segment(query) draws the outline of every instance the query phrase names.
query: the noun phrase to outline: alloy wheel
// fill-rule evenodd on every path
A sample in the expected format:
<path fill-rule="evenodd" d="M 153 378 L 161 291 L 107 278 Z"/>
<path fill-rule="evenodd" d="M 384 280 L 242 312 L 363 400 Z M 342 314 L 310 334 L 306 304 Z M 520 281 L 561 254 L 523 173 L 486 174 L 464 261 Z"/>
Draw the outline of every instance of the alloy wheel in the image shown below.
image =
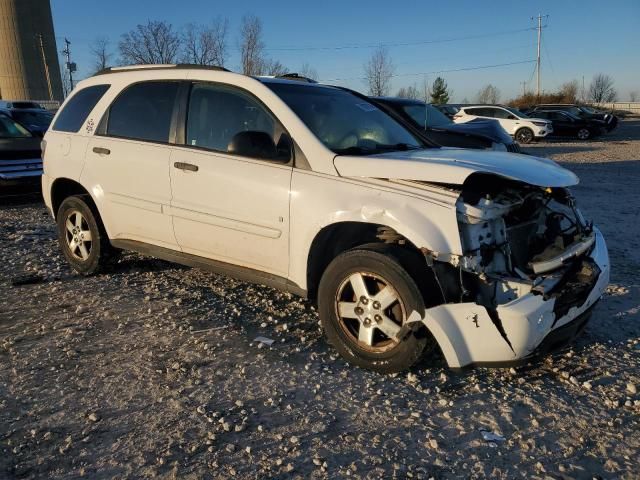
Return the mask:
<path fill-rule="evenodd" d="M 384 279 L 378 275 L 364 272 L 355 272 L 343 281 L 337 292 L 335 304 L 339 323 L 344 332 L 362 349 L 375 353 L 381 353 L 395 347 L 399 342 L 397 335 L 406 319 L 406 309 L 402 300 L 395 289 Z"/>
<path fill-rule="evenodd" d="M 533 135 L 531 131 L 527 129 L 522 129 L 524 130 L 519 131 L 517 135 L 517 140 L 521 143 L 526 144 L 530 143 L 533 139 Z"/>
<path fill-rule="evenodd" d="M 87 261 L 91 253 L 92 245 L 92 234 L 88 223 L 86 219 L 79 210 L 74 209 L 69 212 L 65 221 L 65 236 L 69 250 L 76 259 L 83 261 Z"/>
<path fill-rule="evenodd" d="M 580 129 L 577 134 L 579 140 L 585 140 L 589 138 L 590 134 L 589 130 L 585 129 Z"/>

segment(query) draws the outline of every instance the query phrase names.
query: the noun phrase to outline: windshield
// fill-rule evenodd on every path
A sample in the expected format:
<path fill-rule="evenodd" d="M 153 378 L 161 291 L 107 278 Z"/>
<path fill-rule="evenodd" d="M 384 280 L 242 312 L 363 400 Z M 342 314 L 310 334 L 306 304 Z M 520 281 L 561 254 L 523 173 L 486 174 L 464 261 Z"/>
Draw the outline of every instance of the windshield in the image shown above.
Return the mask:
<path fill-rule="evenodd" d="M 420 105 L 404 105 L 402 108 L 420 128 L 433 127 L 450 124 L 454 122 L 436 108 L 429 104 L 424 104 Z"/>
<path fill-rule="evenodd" d="M 17 110 L 13 112 L 13 115 L 17 121 L 24 125 L 28 127 L 36 127 L 43 130 L 48 128 L 54 116 L 50 113 L 45 111 L 19 111 Z"/>
<path fill-rule="evenodd" d="M 591 114 L 595 114 L 599 113 L 598 111 L 590 107 L 586 106 L 581 106 L 580 109 L 585 112 Z"/>
<path fill-rule="evenodd" d="M 10 118 L 4 115 L 0 115 L 0 138 L 21 138 L 32 137 L 29 131 L 14 121 Z"/>
<path fill-rule="evenodd" d="M 423 144 L 404 127 L 390 116 L 368 101 L 347 91 L 331 87 L 321 87 L 286 83 L 264 82 L 272 90 L 288 105 L 323 144 L 337 154 L 347 154 L 368 155 L 388 151 L 424 148 Z"/>

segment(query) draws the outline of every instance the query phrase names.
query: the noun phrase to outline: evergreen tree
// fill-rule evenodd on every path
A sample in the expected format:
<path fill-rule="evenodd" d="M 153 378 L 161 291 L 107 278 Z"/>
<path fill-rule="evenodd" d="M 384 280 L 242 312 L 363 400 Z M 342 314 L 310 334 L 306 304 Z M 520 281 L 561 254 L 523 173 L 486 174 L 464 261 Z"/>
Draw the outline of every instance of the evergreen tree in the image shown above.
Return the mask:
<path fill-rule="evenodd" d="M 445 104 L 449 102 L 449 95 L 447 83 L 445 81 L 442 77 L 437 77 L 434 81 L 432 86 L 431 97 L 431 102 L 434 104 Z"/>

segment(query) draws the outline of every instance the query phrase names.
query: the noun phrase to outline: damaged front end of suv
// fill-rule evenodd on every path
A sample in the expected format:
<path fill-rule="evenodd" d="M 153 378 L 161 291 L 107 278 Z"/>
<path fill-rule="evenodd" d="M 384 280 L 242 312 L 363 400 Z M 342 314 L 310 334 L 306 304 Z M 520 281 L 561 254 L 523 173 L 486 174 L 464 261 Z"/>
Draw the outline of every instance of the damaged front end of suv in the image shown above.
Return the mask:
<path fill-rule="evenodd" d="M 568 341 L 581 331 L 593 306 L 600 298 L 609 281 L 609 261 L 605 242 L 598 229 L 584 219 L 568 189 L 563 187 L 541 187 L 491 174 L 477 173 L 468 177 L 463 185 L 437 185 L 457 196 L 456 213 L 463 254 L 442 254 L 422 249 L 434 272 L 445 303 L 427 310 L 422 320 L 438 342 L 450 366 L 495 365 L 521 361 L 537 354 L 546 352 Z M 420 182 L 433 188 L 436 184 Z"/>

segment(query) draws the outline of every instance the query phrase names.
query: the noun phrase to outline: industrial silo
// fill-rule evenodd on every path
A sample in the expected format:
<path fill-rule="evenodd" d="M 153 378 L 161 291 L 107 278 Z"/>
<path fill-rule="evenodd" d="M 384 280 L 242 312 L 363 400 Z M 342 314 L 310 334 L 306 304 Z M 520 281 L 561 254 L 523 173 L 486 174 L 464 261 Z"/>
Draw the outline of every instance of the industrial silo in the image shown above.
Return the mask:
<path fill-rule="evenodd" d="M 63 100 L 62 84 L 51 9 L 49 0 L 0 0 L 0 99 L 49 100 Z"/>

